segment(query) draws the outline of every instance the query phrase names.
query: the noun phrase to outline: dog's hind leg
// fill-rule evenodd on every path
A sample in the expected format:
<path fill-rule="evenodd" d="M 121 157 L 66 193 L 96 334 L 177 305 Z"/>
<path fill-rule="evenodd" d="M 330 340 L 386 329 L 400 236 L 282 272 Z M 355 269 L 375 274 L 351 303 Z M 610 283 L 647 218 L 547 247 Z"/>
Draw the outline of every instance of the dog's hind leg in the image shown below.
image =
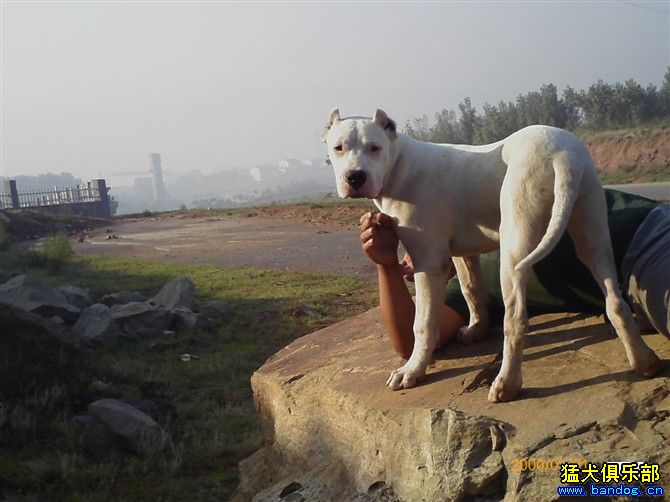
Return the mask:
<path fill-rule="evenodd" d="M 508 401 L 514 399 L 522 387 L 522 367 L 524 339 L 528 326 L 526 299 L 526 290 L 530 267 L 517 267 L 536 247 L 541 240 L 547 225 L 551 203 L 551 193 L 547 190 L 539 190 L 531 184 L 525 183 L 523 170 L 511 171 L 511 166 L 501 188 L 500 263 L 501 290 L 505 309 L 504 320 L 504 337 L 502 366 L 489 391 L 488 399 L 493 402 Z"/>
<path fill-rule="evenodd" d="M 476 342 L 485 338 L 489 332 L 488 303 L 488 297 L 484 283 L 484 279 L 478 254 L 477 256 L 457 257 L 453 257 L 453 262 L 457 271 L 460 288 L 469 308 L 469 325 L 461 328 L 457 335 L 458 340 L 467 344 Z"/>
<path fill-rule="evenodd" d="M 576 202 L 568 226 L 568 231 L 574 243 L 577 256 L 589 269 L 605 296 L 606 310 L 607 315 L 624 346 L 628 360 L 631 366 L 639 375 L 649 377 L 655 375 L 661 366 L 660 360 L 640 335 L 640 330 L 633 318 L 630 307 L 623 299 L 619 288 L 615 263 L 608 228 L 606 206 L 604 193 L 600 187 L 592 188 L 594 180 L 586 178 L 583 182 L 588 190 L 582 192 Z"/>
<path fill-rule="evenodd" d="M 502 366 L 490 389 L 488 396 L 489 401 L 493 402 L 508 401 L 514 399 L 523 386 L 522 366 L 524 339 L 528 326 L 526 303 L 526 289 L 529 272 L 526 267 L 517 272 L 514 267 L 532 251 L 539 241 L 538 239 L 527 245 L 520 238 L 501 246 L 501 288 L 505 307 L 504 322 L 504 337 Z"/>

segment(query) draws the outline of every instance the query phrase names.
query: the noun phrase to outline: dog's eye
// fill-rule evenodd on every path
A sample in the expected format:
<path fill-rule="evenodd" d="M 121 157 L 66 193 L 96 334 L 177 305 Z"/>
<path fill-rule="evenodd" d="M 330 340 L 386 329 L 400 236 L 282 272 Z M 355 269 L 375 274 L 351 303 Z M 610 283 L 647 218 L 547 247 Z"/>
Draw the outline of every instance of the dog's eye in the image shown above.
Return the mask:
<path fill-rule="evenodd" d="M 335 151 L 341 152 L 342 150 L 342 145 L 340 144 L 341 145 L 336 145 L 334 148 Z"/>
<path fill-rule="evenodd" d="M 370 151 L 374 153 L 379 152 L 381 148 L 379 146 L 372 144 L 374 145 L 370 145 Z"/>

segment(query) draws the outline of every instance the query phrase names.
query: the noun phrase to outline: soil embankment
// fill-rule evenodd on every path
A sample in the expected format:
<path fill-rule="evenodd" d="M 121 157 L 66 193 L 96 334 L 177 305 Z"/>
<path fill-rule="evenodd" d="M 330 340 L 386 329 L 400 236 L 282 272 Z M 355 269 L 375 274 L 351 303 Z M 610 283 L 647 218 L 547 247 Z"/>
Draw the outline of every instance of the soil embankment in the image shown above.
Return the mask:
<path fill-rule="evenodd" d="M 636 183 L 662 181 L 670 181 L 670 129 L 655 129 L 644 133 L 632 131 L 615 131 L 599 133 L 583 140 L 588 147 L 598 170 L 605 183 Z"/>

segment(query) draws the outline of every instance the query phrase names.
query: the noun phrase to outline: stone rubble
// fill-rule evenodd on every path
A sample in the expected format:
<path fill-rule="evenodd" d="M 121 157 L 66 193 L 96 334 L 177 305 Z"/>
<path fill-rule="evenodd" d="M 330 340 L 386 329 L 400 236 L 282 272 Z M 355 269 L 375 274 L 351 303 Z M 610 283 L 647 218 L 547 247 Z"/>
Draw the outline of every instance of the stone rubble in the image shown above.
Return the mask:
<path fill-rule="evenodd" d="M 63 295 L 53 290 L 41 280 L 29 275 L 21 274 L 0 285 L 0 302 L 15 305 L 23 310 L 47 317 L 57 316 L 67 321 L 72 322 L 76 321 L 80 314 L 80 309 L 70 304 Z"/>

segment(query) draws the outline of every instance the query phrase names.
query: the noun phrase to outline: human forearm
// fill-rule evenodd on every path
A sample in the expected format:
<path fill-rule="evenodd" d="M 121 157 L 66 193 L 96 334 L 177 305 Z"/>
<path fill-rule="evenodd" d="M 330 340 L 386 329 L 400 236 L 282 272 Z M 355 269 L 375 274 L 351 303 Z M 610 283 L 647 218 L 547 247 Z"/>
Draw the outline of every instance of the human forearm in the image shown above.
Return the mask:
<path fill-rule="evenodd" d="M 380 301 L 380 308 L 384 325 L 390 341 L 396 353 L 406 359 L 411 355 L 414 343 L 413 324 L 415 313 L 415 306 L 403 277 L 400 267 L 397 263 L 393 265 L 378 265 L 378 274 Z"/>

